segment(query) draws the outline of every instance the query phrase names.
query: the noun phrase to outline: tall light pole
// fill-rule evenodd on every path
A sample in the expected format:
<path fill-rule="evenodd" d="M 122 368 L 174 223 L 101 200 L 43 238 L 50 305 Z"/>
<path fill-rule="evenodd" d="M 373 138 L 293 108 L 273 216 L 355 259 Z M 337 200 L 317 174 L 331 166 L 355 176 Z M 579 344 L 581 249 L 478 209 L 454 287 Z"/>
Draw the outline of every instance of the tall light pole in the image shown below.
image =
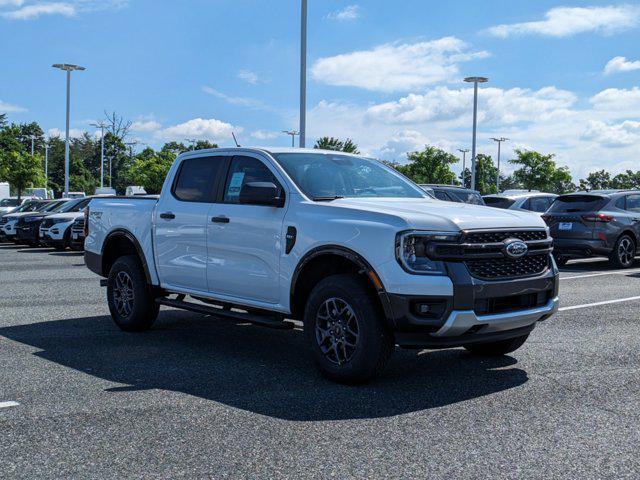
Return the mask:
<path fill-rule="evenodd" d="M 91 126 L 98 128 L 100 128 L 101 132 L 101 157 L 100 178 L 100 187 L 103 188 L 104 186 L 104 130 L 108 125 L 103 122 L 99 122 L 95 123 L 91 123 Z"/>
<path fill-rule="evenodd" d="M 185 139 L 186 142 L 191 144 L 191 149 L 192 151 L 195 150 L 195 146 L 197 142 L 197 139 Z"/>
<path fill-rule="evenodd" d="M 474 96 L 473 119 L 472 146 L 472 156 L 471 161 L 472 165 L 471 172 L 471 189 L 475 191 L 476 177 L 476 141 L 477 119 L 477 109 L 478 87 L 478 83 L 486 83 L 489 79 L 485 77 L 468 77 L 463 80 L 466 82 L 474 84 Z"/>
<path fill-rule="evenodd" d="M 466 165 L 466 155 L 469 151 L 469 149 L 459 149 L 457 150 L 463 154 L 462 177 L 463 187 L 467 188 L 466 187 L 466 179 L 465 175 Z"/>
<path fill-rule="evenodd" d="M 65 141 L 65 169 L 64 192 L 63 196 L 67 197 L 69 190 L 69 136 L 70 114 L 70 94 L 71 72 L 76 70 L 80 71 L 84 71 L 86 67 L 70 64 L 54 64 L 53 67 L 61 70 L 66 71 L 66 118 Z"/>
<path fill-rule="evenodd" d="M 300 135 L 298 131 L 293 130 L 287 131 L 289 130 L 284 130 L 281 132 L 291 136 L 292 146 L 293 147 L 295 147 L 295 137 L 296 135 Z"/>
<path fill-rule="evenodd" d="M 496 181 L 497 193 L 499 193 L 500 179 L 500 165 L 501 147 L 501 143 L 510 140 L 507 138 L 502 137 L 498 138 L 493 138 L 492 136 L 492 140 L 498 143 L 497 162 L 497 172 Z"/>
<path fill-rule="evenodd" d="M 31 141 L 31 155 L 33 156 L 35 151 L 34 144 L 36 137 L 35 135 L 30 135 L 29 137 Z"/>
<path fill-rule="evenodd" d="M 307 37 L 307 0 L 301 0 L 301 37 L 300 60 L 300 107 L 299 144 L 300 148 L 305 148 L 306 132 L 306 59 Z"/>
<path fill-rule="evenodd" d="M 45 188 L 48 188 L 48 153 L 50 146 L 48 142 L 45 142 L 44 146 L 45 150 Z"/>

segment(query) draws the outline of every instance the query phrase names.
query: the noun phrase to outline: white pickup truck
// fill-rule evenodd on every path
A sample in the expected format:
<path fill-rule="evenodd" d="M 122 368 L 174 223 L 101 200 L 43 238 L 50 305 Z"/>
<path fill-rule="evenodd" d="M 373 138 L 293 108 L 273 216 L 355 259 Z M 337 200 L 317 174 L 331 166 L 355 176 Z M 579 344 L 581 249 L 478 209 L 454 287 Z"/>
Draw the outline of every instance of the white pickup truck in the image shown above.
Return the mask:
<path fill-rule="evenodd" d="M 477 355 L 503 355 L 521 347 L 538 321 L 547 319 L 558 310 L 558 271 L 551 255 L 552 239 L 539 215 L 432 199 L 418 186 L 378 161 L 338 152 L 306 149 L 235 148 L 194 151 L 179 155 L 169 172 L 159 197 L 109 197 L 92 199 L 86 214 L 85 264 L 104 278 L 111 315 L 120 328 L 129 332 L 150 329 L 162 304 L 223 318 L 277 328 L 292 328 L 297 320 L 302 321 L 309 348 L 321 373 L 337 381 L 355 383 L 370 380 L 384 367 L 396 345 L 407 348 L 445 348 L 462 346 Z"/>

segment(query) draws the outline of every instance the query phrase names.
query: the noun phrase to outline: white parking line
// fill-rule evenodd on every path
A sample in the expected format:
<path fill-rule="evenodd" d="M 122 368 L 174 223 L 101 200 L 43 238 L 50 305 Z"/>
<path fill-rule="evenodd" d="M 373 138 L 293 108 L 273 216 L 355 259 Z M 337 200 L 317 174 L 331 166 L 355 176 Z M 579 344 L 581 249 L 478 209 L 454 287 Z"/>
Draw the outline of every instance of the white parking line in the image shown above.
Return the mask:
<path fill-rule="evenodd" d="M 12 407 L 19 406 L 19 403 L 14 401 L 7 401 L 3 402 L 0 402 L 0 408 L 7 408 Z"/>
<path fill-rule="evenodd" d="M 559 311 L 564 311 L 577 309 L 586 308 L 594 306 L 625 302 L 629 301 L 640 300 L 640 296 L 633 296 L 635 297 L 630 297 L 618 299 L 604 301 L 572 306 L 562 307 L 559 308 Z"/>
<path fill-rule="evenodd" d="M 600 276 L 607 275 L 618 275 L 636 272 L 640 272 L 640 269 L 629 269 L 625 270 L 618 270 L 606 272 L 593 273 L 591 274 L 578 275 L 567 277 L 560 277 L 560 280 L 567 280 L 571 279 L 584 278 Z"/>

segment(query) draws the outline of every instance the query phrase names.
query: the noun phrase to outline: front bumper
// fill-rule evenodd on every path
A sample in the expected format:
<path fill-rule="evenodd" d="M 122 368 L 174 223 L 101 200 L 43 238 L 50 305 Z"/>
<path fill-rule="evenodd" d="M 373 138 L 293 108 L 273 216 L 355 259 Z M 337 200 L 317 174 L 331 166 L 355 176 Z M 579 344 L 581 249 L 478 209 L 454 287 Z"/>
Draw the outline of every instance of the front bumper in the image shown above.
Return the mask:
<path fill-rule="evenodd" d="M 39 238 L 39 225 L 30 225 L 26 224 L 16 228 L 16 237 L 19 242 L 23 242 L 32 244 L 38 242 Z"/>
<path fill-rule="evenodd" d="M 472 277 L 463 263 L 453 262 L 446 266 L 453 286 L 453 296 L 430 295 L 426 286 L 424 295 L 383 294 L 381 298 L 389 326 L 393 329 L 398 345 L 408 348 L 443 348 L 516 337 L 527 333 L 533 329 L 536 323 L 553 315 L 558 310 L 558 272 L 554 262 L 550 259 L 550 266 L 544 273 L 536 276 L 496 281 L 485 281 Z"/>

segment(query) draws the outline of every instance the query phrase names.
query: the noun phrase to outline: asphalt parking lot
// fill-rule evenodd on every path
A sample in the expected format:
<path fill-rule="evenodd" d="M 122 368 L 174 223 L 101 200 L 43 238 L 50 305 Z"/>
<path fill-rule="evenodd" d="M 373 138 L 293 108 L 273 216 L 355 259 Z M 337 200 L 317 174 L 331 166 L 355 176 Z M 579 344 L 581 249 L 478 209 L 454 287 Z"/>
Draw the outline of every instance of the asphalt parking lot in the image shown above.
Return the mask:
<path fill-rule="evenodd" d="M 420 352 L 398 350 L 382 378 L 367 387 L 341 387 L 319 377 L 309 361 L 300 330 L 281 331 L 219 321 L 192 313 L 164 309 L 152 331 L 141 334 L 123 334 L 111 323 L 98 278 L 84 267 L 82 254 L 1 244 L 0 249 L 0 478 L 95 478 L 266 477 L 527 478 L 638 478 L 640 467 L 640 267 L 624 272 L 612 270 L 602 260 L 569 263 L 562 273 L 560 314 L 537 327 L 525 347 L 498 360 L 480 360 L 459 349 Z"/>

